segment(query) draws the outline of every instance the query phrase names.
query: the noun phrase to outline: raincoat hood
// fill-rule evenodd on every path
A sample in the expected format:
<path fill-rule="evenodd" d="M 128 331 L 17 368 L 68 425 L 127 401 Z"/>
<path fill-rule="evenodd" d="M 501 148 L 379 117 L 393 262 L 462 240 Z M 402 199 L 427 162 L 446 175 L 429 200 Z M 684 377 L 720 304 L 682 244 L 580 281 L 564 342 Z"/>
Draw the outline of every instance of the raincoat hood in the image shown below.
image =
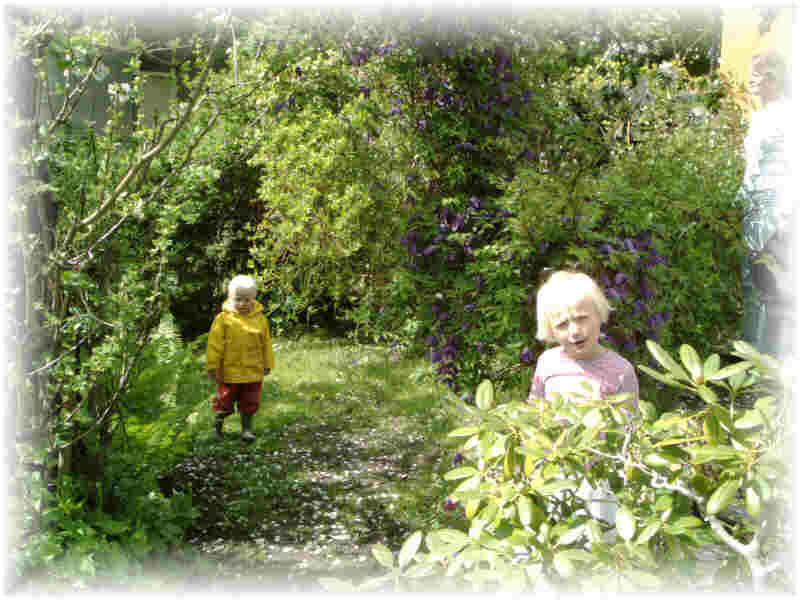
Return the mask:
<path fill-rule="evenodd" d="M 261 381 L 267 371 L 275 368 L 275 362 L 268 322 L 264 313 L 263 305 L 255 300 L 251 310 L 245 315 L 235 310 L 233 301 L 229 298 L 224 303 L 221 311 L 214 320 L 209 334 L 206 360 L 207 370 L 218 372 L 225 383 L 241 383 Z"/>

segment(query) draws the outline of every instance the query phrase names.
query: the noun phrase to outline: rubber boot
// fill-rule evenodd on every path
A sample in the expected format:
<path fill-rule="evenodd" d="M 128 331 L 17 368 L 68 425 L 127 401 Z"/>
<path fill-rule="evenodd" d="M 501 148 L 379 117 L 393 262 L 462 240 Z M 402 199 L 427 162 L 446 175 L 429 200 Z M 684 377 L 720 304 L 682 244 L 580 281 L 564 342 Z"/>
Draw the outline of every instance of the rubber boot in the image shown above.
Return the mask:
<path fill-rule="evenodd" d="M 218 413 L 215 418 L 215 439 L 220 440 L 220 441 L 224 439 L 223 433 L 223 429 L 224 419 L 229 415 Z"/>
<path fill-rule="evenodd" d="M 251 414 L 240 413 L 241 415 L 242 432 L 241 434 L 242 440 L 246 441 L 251 442 L 255 440 L 255 436 L 251 429 L 253 415 Z"/>

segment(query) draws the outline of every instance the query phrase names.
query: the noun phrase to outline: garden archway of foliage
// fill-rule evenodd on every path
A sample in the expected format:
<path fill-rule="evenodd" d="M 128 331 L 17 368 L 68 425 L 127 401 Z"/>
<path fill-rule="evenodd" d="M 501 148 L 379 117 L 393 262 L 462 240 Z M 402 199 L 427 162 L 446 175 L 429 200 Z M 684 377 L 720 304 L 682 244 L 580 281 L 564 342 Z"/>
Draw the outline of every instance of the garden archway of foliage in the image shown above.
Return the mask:
<path fill-rule="evenodd" d="M 735 199 L 744 165 L 738 151 L 743 133 L 741 116 L 732 98 L 737 92 L 716 71 L 691 77 L 680 59 L 691 65 L 690 52 L 659 54 L 654 44 L 609 44 L 608 33 L 618 22 L 569 28 L 556 17 L 547 21 L 498 22 L 481 35 L 466 22 L 409 19 L 404 26 L 381 20 L 352 23 L 333 44 L 258 43 L 256 54 L 241 52 L 238 77 L 264 82 L 252 95 L 261 117 L 251 134 L 261 140 L 249 163 L 260 170 L 261 184 L 257 201 L 263 216 L 252 239 L 253 265 L 272 294 L 272 309 L 335 303 L 340 318 L 346 317 L 360 334 L 411 343 L 429 353 L 440 378 L 461 394 L 486 377 L 517 382 L 543 346 L 533 340 L 534 294 L 544 273 L 557 268 L 580 268 L 601 281 L 615 309 L 605 341 L 633 359 L 645 359 L 644 339 L 657 339 L 670 349 L 681 340 L 706 351 L 721 351 L 738 326 L 740 309 L 741 208 Z"/>
<path fill-rule="evenodd" d="M 461 395 L 485 378 L 523 387 L 541 345 L 533 340 L 532 300 L 541 275 L 550 269 L 577 266 L 603 283 L 615 309 L 606 340 L 634 361 L 645 362 L 644 339 L 655 338 L 669 350 L 686 341 L 702 353 L 723 352 L 739 321 L 740 208 L 734 199 L 744 165 L 737 151 L 744 131 L 731 86 L 712 69 L 695 71 L 714 39 L 714 19 L 701 11 L 699 24 L 689 26 L 673 11 L 596 12 L 579 8 L 574 12 L 535 11 L 519 18 L 363 17 L 357 13 L 272 12 L 246 22 L 206 19 L 198 34 L 169 48 L 194 60 L 171 64 L 182 95 L 156 128 L 128 118 L 142 93 L 144 44 L 128 29 L 44 12 L 16 24 L 14 61 L 41 96 L 20 97 L 19 160 L 11 242 L 21 258 L 19 302 L 11 333 L 23 340 L 13 369 L 19 419 L 37 443 L 31 460 L 66 496 L 74 492 L 54 466 L 74 463 L 98 506 L 112 485 L 102 468 L 113 437 L 124 433 L 129 383 L 164 350 L 157 326 L 172 310 L 181 330 L 191 335 L 204 328 L 199 312 L 216 309 L 230 275 L 246 270 L 258 275 L 276 331 L 328 306 L 360 336 L 394 342 L 429 354 L 440 378 Z M 102 133 L 71 118 L 93 80 L 111 93 Z M 107 60 L 125 50 L 125 81 L 110 81 Z M 210 40 L 224 35 L 229 42 L 224 62 Z M 49 100 L 53 109 L 42 113 L 37 98 Z M 48 500 L 43 490 L 37 509 L 40 516 Z"/>

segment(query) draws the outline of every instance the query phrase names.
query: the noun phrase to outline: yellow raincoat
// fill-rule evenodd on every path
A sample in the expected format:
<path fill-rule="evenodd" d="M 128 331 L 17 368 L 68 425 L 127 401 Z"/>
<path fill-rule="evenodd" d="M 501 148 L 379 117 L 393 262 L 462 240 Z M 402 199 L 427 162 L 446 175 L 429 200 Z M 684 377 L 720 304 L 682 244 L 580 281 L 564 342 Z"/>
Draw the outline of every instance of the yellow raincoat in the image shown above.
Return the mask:
<path fill-rule="evenodd" d="M 228 383 L 245 383 L 263 380 L 266 369 L 274 370 L 275 362 L 268 323 L 260 303 L 254 302 L 253 307 L 247 315 L 238 313 L 229 299 L 225 301 L 222 312 L 217 315 L 211 327 L 208 340 L 206 365 L 208 370 L 217 372 L 219 382 L 220 368 L 222 376 L 221 381 Z"/>

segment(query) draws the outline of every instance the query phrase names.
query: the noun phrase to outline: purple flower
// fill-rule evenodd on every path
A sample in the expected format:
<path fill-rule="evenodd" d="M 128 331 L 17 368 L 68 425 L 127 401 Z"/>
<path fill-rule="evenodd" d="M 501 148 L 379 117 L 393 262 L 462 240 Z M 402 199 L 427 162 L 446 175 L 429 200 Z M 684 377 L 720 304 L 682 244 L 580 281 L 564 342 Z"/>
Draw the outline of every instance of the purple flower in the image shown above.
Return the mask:
<path fill-rule="evenodd" d="M 453 465 L 457 466 L 463 463 L 465 456 L 460 452 L 456 452 L 453 458 Z M 472 394 L 470 393 L 462 395 L 461 400 L 468 403 L 472 400 Z"/>
<path fill-rule="evenodd" d="M 432 335 L 430 335 L 425 338 L 425 341 L 426 345 L 431 346 L 435 345 L 437 341 L 436 337 Z"/>
<path fill-rule="evenodd" d="M 651 250 L 650 255 L 652 256 L 648 262 L 652 265 L 663 264 L 667 264 L 667 261 L 665 257 L 661 255 L 655 250 Z"/>
<path fill-rule="evenodd" d="M 615 284 L 617 285 L 621 285 L 625 284 L 628 280 L 628 279 L 627 275 L 621 272 L 619 272 L 615 277 Z"/>
<path fill-rule="evenodd" d="M 479 210 L 481 206 L 481 202 L 480 198 L 476 196 L 472 196 L 469 200 L 469 202 L 472 208 L 476 210 Z"/>
<path fill-rule="evenodd" d="M 610 287 L 605 289 L 605 292 L 607 296 L 613 298 L 617 300 L 619 300 L 623 297 L 620 291 L 614 287 Z"/>
<path fill-rule="evenodd" d="M 524 364 L 531 364 L 533 361 L 533 356 L 529 348 L 525 347 L 522 351 L 520 355 L 520 362 Z"/>
<path fill-rule="evenodd" d="M 626 238 L 623 243 L 624 247 L 628 250 L 632 252 L 636 250 L 636 246 L 633 239 L 629 238 Z"/>
<path fill-rule="evenodd" d="M 646 281 L 643 281 L 641 287 L 641 295 L 646 299 L 650 299 L 656 295 L 648 285 Z"/>
<path fill-rule="evenodd" d="M 649 326 L 656 332 L 668 321 L 669 317 L 669 312 L 659 312 L 653 314 L 650 318 L 648 322 Z"/>
<path fill-rule="evenodd" d="M 600 253 L 606 254 L 610 254 L 614 252 L 615 250 L 613 246 L 611 244 L 607 243 L 602 243 L 598 249 Z"/>
<path fill-rule="evenodd" d="M 533 93 L 532 90 L 528 89 L 523 92 L 522 99 L 523 103 L 525 103 L 529 102 L 531 98 Z"/>
<path fill-rule="evenodd" d="M 441 350 L 436 350 L 431 352 L 431 362 L 436 363 L 440 362 L 442 359 L 443 354 Z"/>
<path fill-rule="evenodd" d="M 443 503 L 443 507 L 446 512 L 451 512 L 455 510 L 459 507 L 458 501 L 454 501 L 449 498 Z"/>
<path fill-rule="evenodd" d="M 395 107 L 393 107 L 390 112 L 390 116 L 394 115 L 398 115 L 402 113 L 401 112 L 399 108 Z"/>
<path fill-rule="evenodd" d="M 455 217 L 450 225 L 450 229 L 454 232 L 457 232 L 465 223 L 465 217 L 463 213 L 458 213 Z"/>
<path fill-rule="evenodd" d="M 477 291 L 481 290 L 485 282 L 483 277 L 480 275 L 475 275 L 474 280 L 475 286 Z"/>
<path fill-rule="evenodd" d="M 476 307 L 475 308 L 475 304 L 471 303 L 465 305 L 465 310 L 468 312 L 474 312 Z"/>
<path fill-rule="evenodd" d="M 640 300 L 639 301 L 638 299 L 634 301 L 634 305 L 636 313 L 640 314 L 645 311 L 645 307 L 644 303 Z"/>
<path fill-rule="evenodd" d="M 418 235 L 415 231 L 411 231 L 403 240 L 403 244 L 408 248 L 408 253 L 414 256 L 418 255 L 417 246 L 417 239 Z"/>
<path fill-rule="evenodd" d="M 439 250 L 438 246 L 432 245 L 430 245 L 425 248 L 422 253 L 424 257 L 425 256 L 430 256 L 438 252 Z"/>

